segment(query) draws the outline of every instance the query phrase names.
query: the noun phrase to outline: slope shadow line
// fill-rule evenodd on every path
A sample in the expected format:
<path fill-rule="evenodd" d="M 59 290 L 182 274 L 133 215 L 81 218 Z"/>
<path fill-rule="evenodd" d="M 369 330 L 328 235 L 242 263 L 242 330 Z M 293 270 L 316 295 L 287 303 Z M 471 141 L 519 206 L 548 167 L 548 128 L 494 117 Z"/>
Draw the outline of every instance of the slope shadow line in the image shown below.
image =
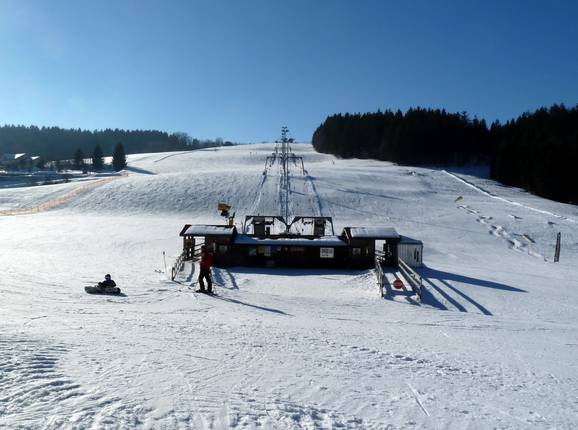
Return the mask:
<path fill-rule="evenodd" d="M 375 212 L 368 211 L 359 209 L 358 207 L 348 206 L 344 204 L 328 198 L 325 198 L 325 201 L 329 203 L 329 204 L 333 206 L 340 207 L 356 212 L 363 214 L 365 214 L 375 216 Z"/>
<path fill-rule="evenodd" d="M 319 180 L 319 181 L 335 187 L 335 190 L 340 192 L 359 195 L 365 195 L 371 197 L 394 200 L 404 200 L 401 198 L 384 194 L 380 194 L 374 193 L 367 191 L 363 191 L 351 189 L 346 189 L 340 184 L 335 183 L 328 181 L 323 180 Z M 310 175 L 307 176 L 312 180 L 317 180 L 317 178 Z"/>
<path fill-rule="evenodd" d="M 458 302 L 430 280 L 431 279 L 424 278 L 422 279 L 434 288 L 434 289 L 458 310 L 461 312 L 467 312 L 467 309 Z M 425 301 L 422 296 L 422 302 L 426 304 L 430 304 Z M 436 304 L 432 304 L 433 307 Z M 427 291 L 427 287 L 425 290 Z M 446 310 L 448 310 L 447 308 L 446 306 Z M 433 297 L 433 295 L 430 296 Z"/>
<path fill-rule="evenodd" d="M 137 167 L 128 165 L 126 166 L 125 166 L 124 170 L 142 174 L 151 175 L 157 175 L 156 173 L 149 170 L 144 169 Z"/>
<path fill-rule="evenodd" d="M 445 311 L 449 310 L 447 306 L 446 306 L 435 297 L 428 288 L 423 288 L 422 291 L 421 301 L 422 303 L 436 308 L 441 310 L 445 310 Z"/>
<path fill-rule="evenodd" d="M 308 174 L 307 174 L 306 178 L 306 182 L 310 183 L 310 187 L 318 207 L 318 215 L 322 217 L 323 211 L 323 206 L 322 201 L 314 181 L 315 179 L 314 177 Z"/>
<path fill-rule="evenodd" d="M 213 280 L 215 285 L 219 285 L 220 287 L 232 290 L 239 290 L 239 287 L 234 276 L 232 274 L 228 269 L 220 268 L 212 271 L 213 275 Z M 230 281 L 231 287 L 226 287 L 226 282 L 223 276 L 223 272 L 226 273 Z"/>
<path fill-rule="evenodd" d="M 192 151 L 184 151 L 182 152 L 172 153 L 154 161 L 154 163 L 159 163 L 157 162 L 163 161 L 168 158 L 186 154 L 190 153 Z"/>
<path fill-rule="evenodd" d="M 238 290 L 239 288 L 239 287 L 234 276 L 233 275 L 229 270 L 226 270 L 226 272 L 230 279 L 232 287 L 232 289 L 234 289 Z"/>
<path fill-rule="evenodd" d="M 441 282 L 456 293 L 471 303 L 475 306 L 485 315 L 492 316 L 493 314 L 486 308 L 458 289 L 444 280 L 440 280 L 440 282 Z"/>
<path fill-rule="evenodd" d="M 497 289 L 506 291 L 519 292 L 528 292 L 525 290 L 504 284 L 492 281 L 470 277 L 458 274 L 442 271 L 428 267 L 424 267 L 419 270 L 420 274 L 423 278 L 430 278 L 440 280 L 453 281 L 455 282 L 473 285 L 481 287 Z"/>
<path fill-rule="evenodd" d="M 216 299 L 218 299 L 227 302 L 238 304 L 249 307 L 269 312 L 287 316 L 294 316 L 291 314 L 289 314 L 281 310 L 273 308 L 269 308 L 265 307 L 244 302 L 239 300 L 226 297 L 218 296 L 212 296 Z"/>
<path fill-rule="evenodd" d="M 194 276 L 195 272 L 195 262 L 193 261 L 191 261 L 191 270 L 189 274 L 188 274 L 186 279 L 185 282 L 191 282 Z"/>
<path fill-rule="evenodd" d="M 404 200 L 401 198 L 382 194 L 378 194 L 365 191 L 354 190 L 350 190 L 342 188 L 336 188 L 337 191 L 347 193 L 359 195 L 363 195 L 371 197 L 386 199 L 397 200 Z"/>

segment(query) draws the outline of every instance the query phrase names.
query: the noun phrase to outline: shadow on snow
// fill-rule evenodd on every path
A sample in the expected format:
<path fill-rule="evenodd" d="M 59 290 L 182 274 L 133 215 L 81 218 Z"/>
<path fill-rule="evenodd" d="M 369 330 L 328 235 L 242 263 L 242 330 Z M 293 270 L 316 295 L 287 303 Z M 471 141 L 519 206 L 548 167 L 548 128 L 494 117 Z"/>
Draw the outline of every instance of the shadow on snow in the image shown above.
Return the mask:
<path fill-rule="evenodd" d="M 149 175 L 155 175 L 157 174 L 153 172 L 148 170 L 133 166 L 129 165 L 128 165 L 126 166 L 125 166 L 124 170 L 129 171 L 136 173 L 144 174 Z"/>
<path fill-rule="evenodd" d="M 424 288 L 422 296 L 422 303 L 443 310 L 448 310 L 450 309 L 431 292 L 434 291 L 448 303 L 461 312 L 468 312 L 467 308 L 463 305 L 467 302 L 477 308 L 482 314 L 490 316 L 493 315 L 488 309 L 458 288 L 453 283 L 459 283 L 479 287 L 496 289 L 504 291 L 517 292 L 527 292 L 524 290 L 496 282 L 487 280 L 470 277 L 454 273 L 442 271 L 427 267 L 425 267 L 419 270 L 424 283 Z"/>
<path fill-rule="evenodd" d="M 241 305 L 264 311 L 278 314 L 288 316 L 294 316 L 291 314 L 289 314 L 281 310 L 252 304 L 228 297 L 218 296 L 213 296 L 213 298 L 227 302 Z"/>

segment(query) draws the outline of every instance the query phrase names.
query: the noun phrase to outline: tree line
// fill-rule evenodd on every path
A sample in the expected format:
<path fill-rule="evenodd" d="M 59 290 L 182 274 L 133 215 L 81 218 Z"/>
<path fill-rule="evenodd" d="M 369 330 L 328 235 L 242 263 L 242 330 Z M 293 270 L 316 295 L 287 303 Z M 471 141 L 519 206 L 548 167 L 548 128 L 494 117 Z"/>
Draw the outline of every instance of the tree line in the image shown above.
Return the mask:
<path fill-rule="evenodd" d="M 449 113 L 444 110 L 417 108 L 410 108 L 406 113 L 390 111 L 360 114 L 339 114 L 328 117 L 313 134 L 312 143 L 317 151 L 331 153 L 344 158 L 371 158 L 405 164 L 462 164 L 487 159 L 490 153 L 486 145 L 489 133 L 485 120 L 469 120 L 466 113 Z"/>
<path fill-rule="evenodd" d="M 87 163 L 87 159 L 83 151 L 79 148 L 75 151 L 73 160 L 69 160 L 63 161 L 59 160 L 54 162 L 56 170 L 67 170 L 72 169 L 81 170 L 86 173 L 90 169 L 94 171 L 101 171 L 105 168 L 104 155 L 102 150 L 99 144 L 97 144 L 94 149 L 90 158 L 90 164 Z M 115 147 L 112 156 L 112 161 L 111 166 L 113 170 L 118 172 L 127 166 L 126 155 L 123 144 L 119 142 Z"/>
<path fill-rule="evenodd" d="M 542 108 L 532 113 L 525 113 L 518 118 L 503 125 L 495 125 L 491 130 L 492 142 L 494 146 L 491 161 L 491 177 L 505 184 L 523 188 L 533 193 L 559 201 L 578 203 L 578 184 L 575 173 L 578 162 L 578 105 L 569 109 L 562 105 L 555 105 L 549 108 Z"/>
<path fill-rule="evenodd" d="M 127 154 L 153 152 L 164 152 L 196 149 L 234 144 L 221 139 L 209 140 L 192 139 L 187 133 L 170 133 L 154 130 L 135 130 L 109 129 L 92 131 L 77 129 L 65 129 L 58 127 L 45 127 L 14 125 L 5 125 L 0 127 L 0 153 L 25 153 L 42 157 L 45 161 L 60 160 L 70 160 L 79 148 L 85 154 L 92 154 L 97 145 L 101 148 L 104 156 L 111 155 L 116 145 L 121 142 Z"/>
<path fill-rule="evenodd" d="M 412 108 L 404 113 L 390 111 L 360 114 L 338 114 L 330 116 L 315 130 L 311 142 L 317 151 L 336 155 L 345 158 L 369 158 L 413 165 L 446 165 L 489 164 L 492 178 L 505 184 L 524 188 L 538 195 L 565 202 L 578 202 L 578 189 L 571 177 L 572 167 L 578 163 L 578 106 L 569 109 L 562 105 L 555 105 L 550 108 L 542 108 L 533 113 L 527 113 L 502 125 L 496 121 L 489 128 L 484 120 L 470 119 L 466 112 L 452 113 L 437 109 Z"/>

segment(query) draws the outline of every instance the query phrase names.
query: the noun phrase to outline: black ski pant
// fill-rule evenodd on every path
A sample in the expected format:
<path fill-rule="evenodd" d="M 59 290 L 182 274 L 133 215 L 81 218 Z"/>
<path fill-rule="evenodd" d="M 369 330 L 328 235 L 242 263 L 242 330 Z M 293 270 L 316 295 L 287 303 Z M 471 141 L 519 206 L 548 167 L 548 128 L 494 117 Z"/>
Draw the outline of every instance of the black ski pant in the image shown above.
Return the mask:
<path fill-rule="evenodd" d="M 200 290 L 205 290 L 205 286 L 203 280 L 204 278 L 207 282 L 207 290 L 208 292 L 212 292 L 212 284 L 211 273 L 210 269 L 208 269 L 200 268 L 200 272 L 198 277 L 198 281 L 200 286 Z"/>

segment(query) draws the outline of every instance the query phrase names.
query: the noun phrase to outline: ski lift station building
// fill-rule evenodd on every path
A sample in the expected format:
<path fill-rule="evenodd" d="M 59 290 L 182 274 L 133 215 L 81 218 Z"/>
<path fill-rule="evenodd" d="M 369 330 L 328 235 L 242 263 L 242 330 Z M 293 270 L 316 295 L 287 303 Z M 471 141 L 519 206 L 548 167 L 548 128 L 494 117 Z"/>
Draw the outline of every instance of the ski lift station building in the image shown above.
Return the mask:
<path fill-rule="evenodd" d="M 344 227 L 340 235 L 334 234 L 332 218 L 328 217 L 296 217 L 289 223 L 280 216 L 247 216 L 241 232 L 233 225 L 185 225 L 179 234 L 183 239 L 183 254 L 189 259 L 193 258 L 195 244 L 204 243 L 213 253 L 215 267 L 238 266 L 364 269 L 374 267 L 377 247 L 377 251 L 387 265 L 396 266 L 399 255 L 403 253 L 404 261 L 413 267 L 421 266 L 423 244 L 419 241 L 401 236 L 393 227 Z"/>

